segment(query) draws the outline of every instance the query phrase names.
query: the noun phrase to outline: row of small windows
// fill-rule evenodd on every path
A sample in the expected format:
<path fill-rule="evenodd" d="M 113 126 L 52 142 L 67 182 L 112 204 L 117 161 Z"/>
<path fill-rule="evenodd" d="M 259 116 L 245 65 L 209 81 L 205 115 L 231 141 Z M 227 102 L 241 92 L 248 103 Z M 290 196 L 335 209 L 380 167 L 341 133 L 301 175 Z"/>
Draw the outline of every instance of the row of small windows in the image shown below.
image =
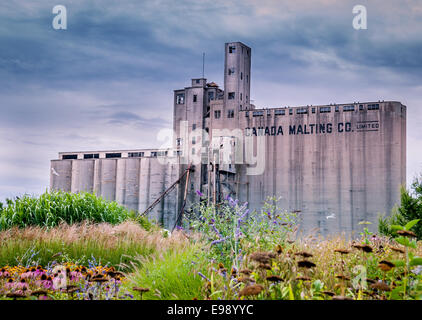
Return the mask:
<path fill-rule="evenodd" d="M 97 159 L 99 158 L 99 154 L 97 153 L 95 154 L 84 154 L 84 159 Z"/>
<path fill-rule="evenodd" d="M 142 157 L 144 156 L 144 152 L 130 152 L 129 154 L 128 152 L 128 157 Z"/>
<path fill-rule="evenodd" d="M 180 94 L 176 94 L 176 103 L 177 105 L 184 104 L 185 102 L 185 94 L 183 93 L 178 93 Z M 211 92 L 208 92 L 208 102 L 215 99 L 215 96 L 213 91 L 209 91 Z M 234 100 L 235 98 L 235 92 L 228 92 L 228 99 L 230 100 Z M 193 101 L 194 103 L 198 102 L 198 95 L 194 94 L 193 97 Z M 244 94 L 240 93 L 240 100 L 243 100 L 243 95 Z M 246 100 L 248 100 L 248 96 L 246 96 Z"/>
<path fill-rule="evenodd" d="M 104 157 L 108 159 L 113 158 L 121 158 L 123 154 L 119 153 L 106 153 Z M 129 158 L 142 157 L 144 157 L 145 153 L 143 152 L 129 152 L 128 155 Z M 69 154 L 65 155 L 62 155 L 62 159 L 65 160 L 74 160 L 78 159 L 78 155 L 76 154 Z M 156 151 L 158 152 L 153 151 L 152 153 L 151 151 L 151 157 L 163 156 L 167 156 L 168 152 L 169 151 Z M 83 159 L 99 159 L 99 155 L 100 154 L 97 153 L 93 154 L 85 154 L 83 155 Z"/>
<path fill-rule="evenodd" d="M 351 105 L 346 105 L 348 106 L 343 106 L 343 112 L 350 112 L 355 111 L 355 106 Z M 327 106 L 325 107 L 320 107 L 319 110 L 320 113 L 330 113 L 331 111 L 331 107 Z M 296 110 L 296 114 L 308 114 L 308 108 L 299 108 L 297 109 Z M 367 109 L 370 110 L 379 110 L 379 104 L 368 104 Z M 274 115 L 285 115 L 285 109 L 278 109 L 274 110 Z M 254 117 L 258 116 L 262 116 L 264 115 L 263 111 L 254 111 L 253 114 Z M 340 110 L 340 106 L 335 106 L 335 112 L 339 112 Z M 314 106 L 311 110 L 312 114 L 316 113 L 316 109 Z M 359 105 L 359 110 L 364 110 L 364 105 Z M 271 117 L 271 113 L 270 110 L 267 110 L 267 115 Z M 289 114 L 292 115 L 293 113 L 293 109 L 289 109 Z M 249 112 L 246 112 L 244 116 L 249 117 Z"/>

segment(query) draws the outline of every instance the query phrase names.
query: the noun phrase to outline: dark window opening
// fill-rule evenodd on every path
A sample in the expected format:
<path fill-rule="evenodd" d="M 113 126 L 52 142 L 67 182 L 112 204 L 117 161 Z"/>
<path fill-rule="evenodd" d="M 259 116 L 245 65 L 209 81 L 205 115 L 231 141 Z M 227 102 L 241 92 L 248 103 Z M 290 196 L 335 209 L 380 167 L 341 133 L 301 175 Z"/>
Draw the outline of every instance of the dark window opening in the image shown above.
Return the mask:
<path fill-rule="evenodd" d="M 84 159 L 95 159 L 93 158 L 97 159 L 99 158 L 99 154 L 84 154 Z"/>
<path fill-rule="evenodd" d="M 212 91 L 208 92 L 208 102 L 211 102 L 209 101 L 214 100 L 214 93 L 215 92 Z"/>
<path fill-rule="evenodd" d="M 289 115 L 293 115 L 293 109 L 289 109 Z"/>
<path fill-rule="evenodd" d="M 121 158 L 121 153 L 106 153 L 106 158 Z"/>
<path fill-rule="evenodd" d="M 200 82 L 200 80 L 198 79 L 196 79 L 196 84 L 199 84 Z"/>
<path fill-rule="evenodd" d="M 168 152 L 169 151 L 158 151 L 157 154 L 157 156 L 161 157 L 166 156 L 167 156 Z"/>
<path fill-rule="evenodd" d="M 360 111 L 364 110 L 364 106 L 362 104 L 360 105 L 359 106 L 359 110 L 362 110 Z"/>
<path fill-rule="evenodd" d="M 253 117 L 262 116 L 263 116 L 263 111 L 254 111 L 253 113 Z"/>
<path fill-rule="evenodd" d="M 307 114 L 308 112 L 307 108 L 300 108 L 296 110 L 296 113 L 299 114 Z"/>
<path fill-rule="evenodd" d="M 312 112 L 313 114 L 317 111 L 315 109 L 317 108 L 312 108 Z"/>
<path fill-rule="evenodd" d="M 355 111 L 355 107 L 353 106 L 344 106 L 343 108 L 343 112 L 350 112 Z"/>
<path fill-rule="evenodd" d="M 339 112 L 339 106 L 335 106 L 335 112 Z"/>
<path fill-rule="evenodd" d="M 73 154 L 69 155 L 63 155 L 62 158 L 63 160 L 72 159 L 77 159 L 77 155 L 76 154 Z"/>
<path fill-rule="evenodd" d="M 233 109 L 229 109 L 228 112 L 228 113 L 227 117 L 230 118 L 234 118 L 234 110 Z"/>
<path fill-rule="evenodd" d="M 233 67 L 231 68 L 229 68 L 228 71 L 228 75 L 231 75 L 235 73 L 235 68 Z"/>
<path fill-rule="evenodd" d="M 193 102 L 197 102 L 197 95 L 193 95 Z"/>
<path fill-rule="evenodd" d="M 228 95 L 228 99 L 233 100 L 231 99 L 235 99 L 235 92 L 229 92 Z"/>
<path fill-rule="evenodd" d="M 285 115 L 285 110 L 275 110 L 274 113 L 276 115 Z"/>
<path fill-rule="evenodd" d="M 151 152 L 151 157 L 157 157 L 157 152 Z"/>
<path fill-rule="evenodd" d="M 196 128 L 196 123 L 192 124 L 192 130 L 195 130 Z"/>
<path fill-rule="evenodd" d="M 128 157 L 142 157 L 144 156 L 144 152 L 130 152 L 129 154 L 128 152 Z"/>
<path fill-rule="evenodd" d="M 184 104 L 184 99 L 185 97 L 184 93 L 179 93 L 181 94 L 176 94 L 176 104 Z"/>
<path fill-rule="evenodd" d="M 367 110 L 379 110 L 379 104 L 368 104 L 367 108 L 369 109 Z"/>
<path fill-rule="evenodd" d="M 218 119 L 221 117 L 221 111 L 219 110 L 215 110 L 214 112 L 214 116 L 217 120 Z"/>
<path fill-rule="evenodd" d="M 320 113 L 330 113 L 331 111 L 331 107 L 320 107 Z"/>
<path fill-rule="evenodd" d="M 241 72 L 240 79 L 243 80 L 243 72 Z"/>
<path fill-rule="evenodd" d="M 235 53 L 236 49 L 236 47 L 234 46 L 229 46 L 229 53 Z"/>

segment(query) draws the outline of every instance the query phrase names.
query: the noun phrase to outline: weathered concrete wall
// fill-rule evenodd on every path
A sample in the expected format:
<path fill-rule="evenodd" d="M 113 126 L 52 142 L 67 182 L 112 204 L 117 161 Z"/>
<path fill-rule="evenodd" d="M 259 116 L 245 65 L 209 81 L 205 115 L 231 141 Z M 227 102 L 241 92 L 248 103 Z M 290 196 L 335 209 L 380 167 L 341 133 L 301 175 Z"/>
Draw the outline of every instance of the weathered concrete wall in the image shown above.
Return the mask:
<path fill-rule="evenodd" d="M 84 160 L 80 159 L 74 160 L 51 160 L 52 171 L 58 174 L 51 174 L 50 185 L 51 190 L 60 190 L 77 193 L 81 191 L 94 192 L 110 201 L 116 201 L 130 209 L 141 213 L 181 176 L 181 166 L 174 164 L 161 164 L 158 158 L 127 158 Z M 149 218 L 163 224 L 167 228 L 172 229 L 175 223 L 181 200 L 179 187 L 175 187 L 149 214 Z"/>
<path fill-rule="evenodd" d="M 375 231 L 378 214 L 389 214 L 394 205 L 399 203 L 399 185 L 405 183 L 406 154 L 405 150 L 406 140 L 405 131 L 406 121 L 405 107 L 396 102 L 380 103 L 380 110 L 359 110 L 358 106 L 354 112 L 346 112 L 333 110 L 329 113 L 312 113 L 302 114 L 289 115 L 287 110 L 285 116 L 266 115 L 257 117 L 245 116 L 241 119 L 243 128 L 264 128 L 263 133 L 265 137 L 265 172 L 261 175 L 250 175 L 242 177 L 244 181 L 240 188 L 240 197 L 249 202 L 251 208 L 260 209 L 266 196 L 281 196 L 281 206 L 291 211 L 300 210 L 302 230 L 307 233 L 316 228 L 323 234 L 342 232 L 350 233 L 361 231 L 363 227 L 358 224 L 362 220 L 374 222 L 370 228 Z M 332 133 L 311 133 L 310 124 L 332 124 Z M 302 126 L 303 133 L 289 134 L 289 126 Z M 271 127 L 279 128 L 281 126 L 284 134 L 271 135 Z M 371 128 L 361 129 L 362 124 L 370 124 Z M 345 124 L 350 122 L 350 131 L 346 132 Z M 269 128 L 270 134 L 265 134 L 265 127 Z M 247 134 L 252 134 L 252 130 L 247 129 Z M 334 214 L 336 218 L 326 218 Z"/>

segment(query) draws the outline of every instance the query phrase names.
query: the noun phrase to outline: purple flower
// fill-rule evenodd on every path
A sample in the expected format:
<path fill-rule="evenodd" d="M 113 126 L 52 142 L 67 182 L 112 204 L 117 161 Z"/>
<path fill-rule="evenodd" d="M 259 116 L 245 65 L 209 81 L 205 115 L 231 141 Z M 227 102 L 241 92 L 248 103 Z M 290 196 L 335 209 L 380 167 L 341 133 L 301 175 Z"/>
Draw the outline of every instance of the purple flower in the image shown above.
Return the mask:
<path fill-rule="evenodd" d="M 198 190 L 196 190 L 196 193 L 201 197 L 205 195 Z"/>
<path fill-rule="evenodd" d="M 210 281 L 205 275 L 200 272 L 198 272 L 198 275 L 202 277 L 204 279 L 208 281 Z"/>
<path fill-rule="evenodd" d="M 213 245 L 223 242 L 229 238 L 227 237 L 217 240 L 215 240 L 211 242 L 211 245 Z"/>
<path fill-rule="evenodd" d="M 222 238 L 222 236 L 220 232 L 219 232 L 215 226 L 216 225 L 212 225 L 213 230 L 216 232 L 219 238 Z"/>

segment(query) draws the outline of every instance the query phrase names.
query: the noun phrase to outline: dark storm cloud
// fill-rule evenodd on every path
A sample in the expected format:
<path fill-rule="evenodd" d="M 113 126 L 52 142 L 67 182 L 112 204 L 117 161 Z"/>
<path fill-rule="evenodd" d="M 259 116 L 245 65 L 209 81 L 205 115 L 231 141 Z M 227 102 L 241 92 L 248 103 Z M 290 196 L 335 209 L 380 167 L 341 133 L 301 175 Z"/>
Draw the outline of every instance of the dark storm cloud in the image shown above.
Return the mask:
<path fill-rule="evenodd" d="M 422 148 L 421 118 L 418 108 L 421 103 L 422 79 L 422 5 L 420 1 L 364 0 L 359 2 L 368 7 L 368 30 L 356 31 L 352 27 L 354 1 L 207 0 L 153 1 L 121 0 L 62 0 L 68 11 L 68 30 L 56 31 L 51 26 L 52 8 L 59 3 L 54 0 L 31 1 L 11 0 L 0 3 L 0 146 L 0 198 L 9 192 L 42 192 L 49 183 L 49 160 L 55 158 L 60 151 L 154 147 L 161 144 L 155 140 L 159 128 L 172 128 L 172 90 L 188 86 L 190 78 L 202 76 L 202 53 L 206 52 L 205 76 L 223 86 L 223 44 L 229 41 L 241 41 L 252 47 L 252 97 L 258 107 L 316 104 L 384 99 L 399 100 L 408 106 L 408 176 L 422 169 L 419 152 Z"/>

